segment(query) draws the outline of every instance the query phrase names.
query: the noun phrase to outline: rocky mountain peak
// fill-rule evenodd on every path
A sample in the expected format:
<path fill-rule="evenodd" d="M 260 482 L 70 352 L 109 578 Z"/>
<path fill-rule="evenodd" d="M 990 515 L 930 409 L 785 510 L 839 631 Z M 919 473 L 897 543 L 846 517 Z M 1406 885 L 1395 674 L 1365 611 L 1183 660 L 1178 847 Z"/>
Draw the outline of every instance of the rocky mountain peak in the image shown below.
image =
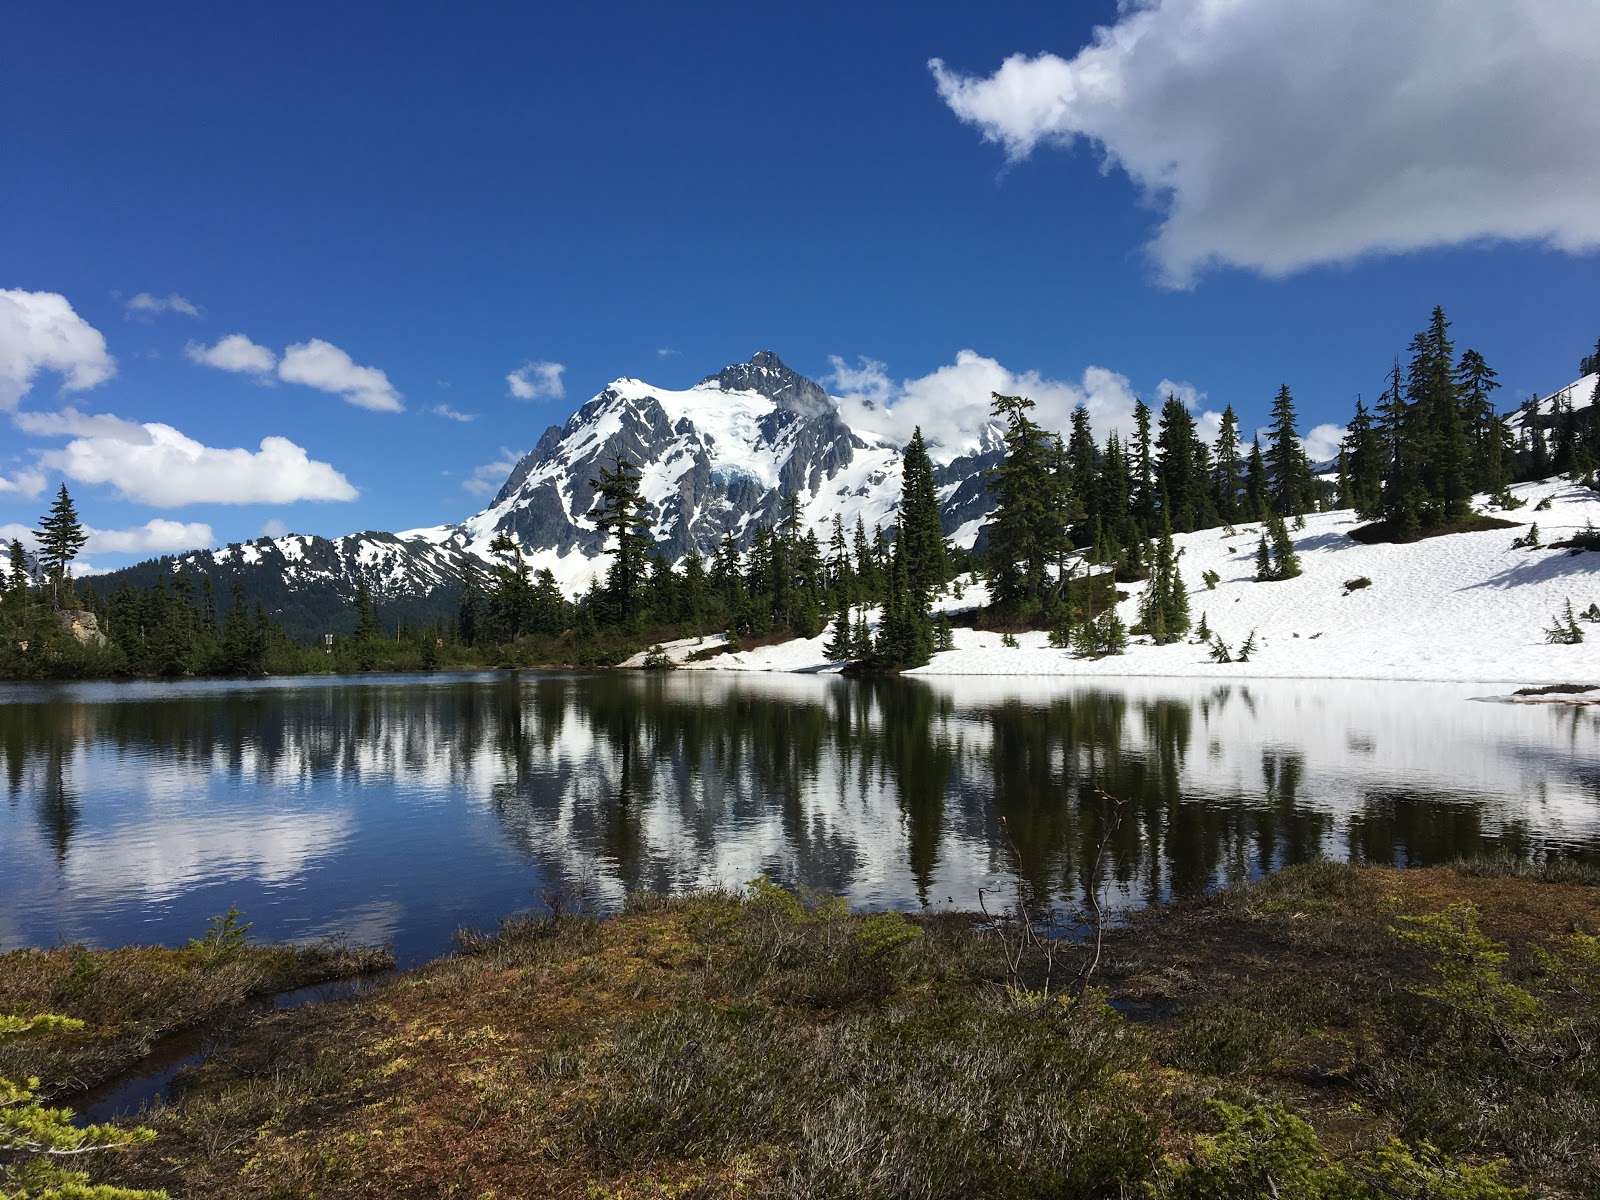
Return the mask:
<path fill-rule="evenodd" d="M 836 411 L 834 401 L 820 385 L 792 370 L 771 350 L 760 350 L 748 362 L 731 365 L 702 381 L 700 387 L 713 386 L 729 391 L 752 391 L 774 401 L 781 410 L 795 413 L 803 417 L 819 417 Z"/>

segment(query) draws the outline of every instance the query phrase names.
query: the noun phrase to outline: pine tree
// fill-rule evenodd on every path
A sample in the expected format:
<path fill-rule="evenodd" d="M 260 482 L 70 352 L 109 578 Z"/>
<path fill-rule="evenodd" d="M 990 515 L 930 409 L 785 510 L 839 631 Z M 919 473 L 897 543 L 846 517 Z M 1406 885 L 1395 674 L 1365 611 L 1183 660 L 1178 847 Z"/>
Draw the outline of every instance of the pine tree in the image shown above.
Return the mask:
<path fill-rule="evenodd" d="M 1067 446 L 1067 455 L 1071 484 L 1070 489 L 1080 508 L 1080 516 L 1072 531 L 1072 541 L 1075 546 L 1085 546 L 1094 542 L 1092 531 L 1102 514 L 1100 490 L 1097 486 L 1097 471 L 1099 460 L 1086 408 L 1079 403 L 1071 414 L 1071 430 Z M 1125 501 L 1119 499 L 1119 506 L 1125 507 Z"/>
<path fill-rule="evenodd" d="M 834 620 L 832 637 L 824 646 L 825 659 L 832 662 L 846 661 L 854 657 L 855 642 L 848 600 L 841 594 Z"/>
<path fill-rule="evenodd" d="M 1371 415 L 1358 396 L 1354 416 L 1349 424 L 1342 448 L 1343 481 L 1341 486 L 1343 503 L 1356 511 L 1357 515 L 1365 519 L 1373 519 L 1380 515 L 1383 471 L 1382 444 Z"/>
<path fill-rule="evenodd" d="M 88 536 L 79 520 L 64 482 L 49 512 L 43 519 L 37 531 L 36 558 L 45 575 L 52 606 L 58 609 L 65 607 L 72 597 L 67 569 L 86 542 Z"/>
<path fill-rule="evenodd" d="M 1289 387 L 1284 383 L 1274 400 L 1266 457 L 1272 480 L 1271 508 L 1283 516 L 1299 516 L 1314 508 L 1312 475 L 1297 430 L 1297 417 Z"/>
<path fill-rule="evenodd" d="M 1462 408 L 1469 424 L 1472 443 L 1472 486 L 1475 491 L 1494 493 L 1502 490 L 1507 484 L 1503 458 L 1504 428 L 1496 414 L 1490 394 L 1500 387 L 1496 373 L 1477 350 L 1469 348 L 1462 353 L 1455 371 L 1454 381 Z"/>
<path fill-rule="evenodd" d="M 1010 609 L 1043 601 L 1047 568 L 1056 558 L 1058 549 L 1066 537 L 1064 502 L 1059 477 L 1052 468 L 1052 445 L 1044 431 L 1027 416 L 1034 403 L 1026 398 L 993 394 L 992 413 L 1006 422 L 1006 457 L 990 473 L 989 488 L 996 501 L 989 527 L 991 599 L 998 608 Z"/>
<path fill-rule="evenodd" d="M 1245 510 L 1242 515 L 1245 520 L 1261 520 L 1266 516 L 1270 502 L 1270 484 L 1258 435 L 1253 440 L 1251 453 L 1247 463 L 1245 489 Z"/>
<path fill-rule="evenodd" d="M 612 540 L 613 559 L 607 574 L 606 595 L 614 622 L 621 623 L 635 618 L 641 606 L 646 564 L 651 545 L 648 520 L 640 493 L 640 471 L 618 454 L 611 469 L 602 469 L 599 478 L 588 481 L 595 492 L 595 525 Z"/>
<path fill-rule="evenodd" d="M 1140 398 L 1135 405 L 1135 433 L 1132 445 L 1132 459 L 1131 470 L 1133 485 L 1129 507 L 1140 536 L 1147 536 L 1155 526 L 1158 506 L 1158 496 L 1155 479 L 1152 449 L 1152 412 Z"/>
<path fill-rule="evenodd" d="M 1281 580 L 1292 578 L 1300 574 L 1299 560 L 1291 535 L 1281 515 L 1273 514 L 1267 521 L 1267 535 L 1270 539 L 1272 560 L 1271 578 Z"/>
<path fill-rule="evenodd" d="M 1240 453 L 1237 418 L 1229 404 L 1224 410 L 1213 455 L 1213 498 L 1219 521 L 1230 526 L 1237 520 L 1241 494 L 1244 484 L 1244 466 Z"/>
<path fill-rule="evenodd" d="M 926 450 L 919 425 L 914 431 L 903 458 L 903 480 L 901 533 L 908 585 L 913 596 L 925 610 L 933 591 L 943 586 L 948 574 L 948 565 L 939 510 L 934 470 Z"/>
<path fill-rule="evenodd" d="M 1211 484 L 1202 461 L 1204 449 L 1195 432 L 1193 419 L 1184 404 L 1174 396 L 1169 396 L 1162 409 L 1157 444 L 1160 454 L 1155 476 L 1158 492 L 1163 498 L 1163 516 L 1172 531 L 1191 532 L 1207 523 L 1215 514 L 1210 500 Z"/>

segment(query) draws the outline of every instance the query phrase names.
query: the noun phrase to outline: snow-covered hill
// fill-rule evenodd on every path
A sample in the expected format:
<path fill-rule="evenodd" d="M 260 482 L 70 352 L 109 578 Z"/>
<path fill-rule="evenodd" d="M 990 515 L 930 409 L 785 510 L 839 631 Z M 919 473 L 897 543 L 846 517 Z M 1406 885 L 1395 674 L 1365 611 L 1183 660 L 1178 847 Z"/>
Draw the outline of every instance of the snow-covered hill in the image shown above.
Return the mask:
<path fill-rule="evenodd" d="M 1365 545 L 1347 536 L 1359 522 L 1349 510 L 1309 516 L 1304 529 L 1294 534 L 1303 574 L 1287 581 L 1256 582 L 1253 574 L 1259 524 L 1175 536 L 1195 624 L 1205 621 L 1235 652 L 1253 630 L 1258 647 L 1248 663 L 1215 664 L 1204 646 L 1188 642 L 1158 647 L 1137 639 L 1125 655 L 1089 661 L 1050 647 L 1044 632 L 1018 635 L 1019 648 L 1003 647 L 999 634 L 957 628 L 954 651 L 938 654 L 918 675 L 1186 676 L 1387 679 L 1537 683 L 1573 681 L 1600 685 L 1600 623 L 1578 622 L 1587 639 L 1579 645 L 1546 644 L 1544 631 L 1569 600 L 1579 613 L 1600 599 L 1600 553 L 1512 547 L 1525 528 L 1448 535 L 1406 545 Z M 1527 526 L 1537 522 L 1544 547 L 1600 522 L 1600 494 L 1580 485 L 1553 480 L 1512 487 L 1525 506 L 1501 516 Z M 827 636 L 707 660 L 707 666 L 725 669 L 796 671 L 833 670 L 822 655 Z M 1132 626 L 1142 585 L 1125 585 L 1119 615 Z M 969 607 L 983 598 L 981 586 L 943 602 L 949 608 Z M 1208 569 L 1220 577 L 1214 590 L 1201 582 Z M 1368 578 L 1371 585 L 1347 590 L 1346 582 Z"/>

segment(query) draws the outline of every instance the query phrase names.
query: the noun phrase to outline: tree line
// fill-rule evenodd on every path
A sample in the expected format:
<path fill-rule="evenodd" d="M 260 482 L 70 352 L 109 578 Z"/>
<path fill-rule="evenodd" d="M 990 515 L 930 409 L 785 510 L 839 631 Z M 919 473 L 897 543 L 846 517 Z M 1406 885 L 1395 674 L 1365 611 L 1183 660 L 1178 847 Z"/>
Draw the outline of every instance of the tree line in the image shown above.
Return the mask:
<path fill-rule="evenodd" d="M 1445 312 L 1436 307 L 1370 409 L 1359 396 L 1333 468 L 1318 473 L 1304 451 L 1294 397 L 1285 383 L 1273 399 L 1265 435 L 1246 435 L 1231 404 L 1208 443 L 1184 401 L 1169 395 L 1158 411 L 1138 400 L 1130 434 L 1095 439 L 1085 407 L 1075 408 L 1065 435 L 1038 425 L 1027 397 L 994 394 L 990 413 L 1003 431 L 1004 453 L 987 480 L 994 506 L 975 555 L 945 542 L 935 472 L 919 427 L 904 451 L 902 497 L 889 528 L 834 520 L 825 538 L 805 525 L 800 498 L 790 493 L 775 524 L 758 529 L 744 551 L 728 532 L 708 556 L 694 549 L 678 564 L 657 551 L 637 466 L 618 456 L 594 478 L 593 522 L 607 535 L 610 568 L 570 601 L 549 569 L 533 571 L 515 539 L 502 532 L 490 545 L 491 563 L 463 565 L 454 617 L 384 625 L 364 582 L 351 599 L 357 631 L 323 645 L 301 646 L 236 582 L 220 605 L 208 576 L 196 583 L 181 564 L 150 587 L 78 594 L 67 570 L 84 540 L 65 487 L 40 525 L 33 561 L 13 542 L 0 620 L 0 673 L 207 674 L 492 665 L 607 665 L 666 639 L 727 632 L 730 647 L 827 634 L 826 657 L 867 670 L 896 670 L 924 663 L 952 637 L 934 602 L 966 571 L 981 572 L 988 586 L 988 608 L 965 618 L 1001 630 L 1048 628 L 1055 643 L 1091 655 L 1120 652 L 1131 632 L 1165 643 L 1190 633 L 1188 593 L 1173 535 L 1259 522 L 1258 580 L 1288 579 L 1300 570 L 1289 527 L 1315 511 L 1347 506 L 1371 522 L 1369 537 L 1400 540 L 1474 526 L 1473 495 L 1513 508 L 1509 483 L 1559 473 L 1592 480 L 1600 457 L 1600 395 L 1588 409 L 1528 401 L 1516 426 L 1494 408 L 1497 374 L 1475 349 L 1456 353 Z M 80 606 L 96 614 L 106 647 L 85 646 L 65 631 L 59 613 Z M 1134 629 L 1124 629 L 1116 614 L 1117 583 L 1145 583 Z M 1581 366 L 1600 364 L 1600 343 Z"/>

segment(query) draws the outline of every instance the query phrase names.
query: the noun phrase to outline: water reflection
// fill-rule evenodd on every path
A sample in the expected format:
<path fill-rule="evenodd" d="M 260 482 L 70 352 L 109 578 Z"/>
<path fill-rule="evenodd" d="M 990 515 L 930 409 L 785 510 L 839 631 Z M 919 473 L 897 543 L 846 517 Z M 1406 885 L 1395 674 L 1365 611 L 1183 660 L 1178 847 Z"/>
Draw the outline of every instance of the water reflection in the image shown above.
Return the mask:
<path fill-rule="evenodd" d="M 530 904 L 529 888 L 581 883 L 611 905 L 630 889 L 736 884 L 759 873 L 844 894 L 863 905 L 972 907 L 979 888 L 1022 887 L 1034 896 L 1129 905 L 1184 894 L 1321 855 L 1414 865 L 1498 849 L 1526 856 L 1600 857 L 1600 711 L 1468 703 L 1462 686 L 1131 681 L 1124 685 L 730 676 L 648 677 L 618 674 L 12 688 L 0 694 L 0 754 L 8 803 L 0 814 L 0 940 L 184 940 L 213 912 L 238 902 L 266 936 L 312 936 L 343 928 L 364 938 L 394 938 L 405 957 L 441 951 L 452 928 Z"/>

